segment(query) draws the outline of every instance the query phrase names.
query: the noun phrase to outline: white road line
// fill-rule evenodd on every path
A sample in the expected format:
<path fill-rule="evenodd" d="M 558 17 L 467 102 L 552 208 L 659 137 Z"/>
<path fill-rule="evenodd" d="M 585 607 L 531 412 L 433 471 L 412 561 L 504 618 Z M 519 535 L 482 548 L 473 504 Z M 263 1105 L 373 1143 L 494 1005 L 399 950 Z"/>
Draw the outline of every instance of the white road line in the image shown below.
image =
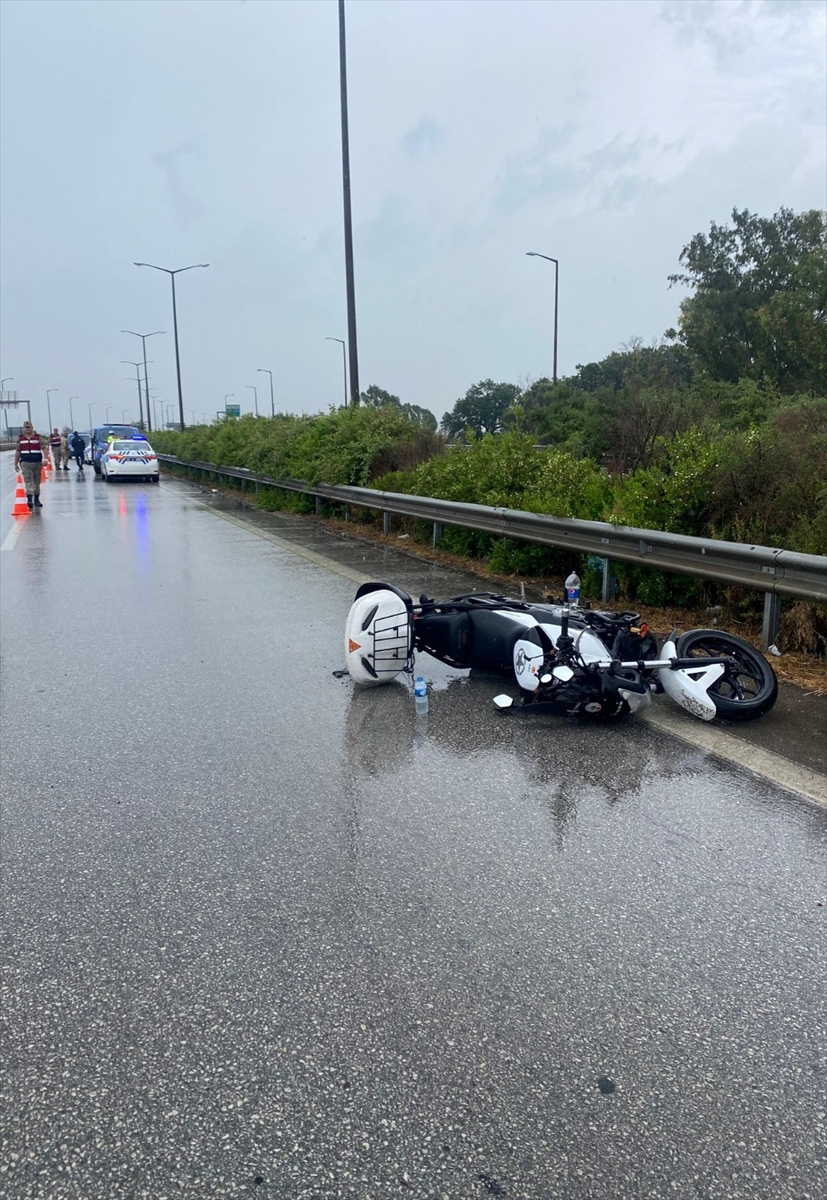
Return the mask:
<path fill-rule="evenodd" d="M 762 749 L 720 729 L 698 721 L 688 724 L 681 716 L 659 708 L 647 710 L 641 717 L 657 728 L 720 758 L 725 762 L 735 764 L 770 782 L 791 791 L 820 806 L 827 808 L 827 777 L 773 752 Z M 290 541 L 217 509 L 204 504 L 203 508 L 217 516 L 302 557 L 359 584 L 370 582 L 370 578 L 312 551 L 303 549 Z"/>
<path fill-rule="evenodd" d="M 658 708 L 649 710 L 641 717 L 655 727 L 716 756 L 728 763 L 733 763 L 781 787 L 794 792 L 815 804 L 827 808 L 827 777 L 771 751 L 760 748 L 712 725 L 697 721 L 690 725 L 678 714 Z"/>
<path fill-rule="evenodd" d="M 15 522 L 0 546 L 0 552 L 10 551 L 13 550 L 22 526 L 20 520 L 15 517 Z"/>

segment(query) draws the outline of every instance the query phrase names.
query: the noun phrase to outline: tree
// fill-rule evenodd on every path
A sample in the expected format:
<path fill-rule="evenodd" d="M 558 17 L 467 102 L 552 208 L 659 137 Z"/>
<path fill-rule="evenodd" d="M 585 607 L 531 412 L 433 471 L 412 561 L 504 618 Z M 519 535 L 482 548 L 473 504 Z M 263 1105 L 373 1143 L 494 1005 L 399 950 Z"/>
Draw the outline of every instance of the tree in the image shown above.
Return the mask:
<path fill-rule="evenodd" d="M 388 407 L 398 409 L 413 423 L 431 432 L 437 432 L 437 421 L 435 415 L 429 410 L 413 403 L 403 403 L 399 397 L 375 385 L 370 385 L 360 396 L 360 406 L 379 409 Z"/>
<path fill-rule="evenodd" d="M 517 400 L 522 392 L 517 385 L 505 383 L 495 383 L 490 379 L 486 379 L 468 389 L 464 397 L 457 401 L 452 411 L 443 416 L 442 429 L 450 437 L 460 437 L 468 427 L 480 438 L 487 433 L 501 432 L 506 412 Z"/>
<path fill-rule="evenodd" d="M 398 407 L 402 404 L 400 398 L 375 385 L 370 385 L 360 396 L 360 404 L 367 407 L 381 408 L 389 405 Z"/>
<path fill-rule="evenodd" d="M 413 424 L 418 425 L 427 430 L 434 433 L 437 431 L 438 425 L 436 417 L 430 410 L 415 404 L 406 403 L 401 406 L 403 412 Z"/>
<path fill-rule="evenodd" d="M 741 378 L 767 379 L 785 392 L 806 391 L 824 392 L 827 387 L 827 214 L 818 210 L 796 213 L 784 207 L 771 218 L 761 218 L 747 211 L 732 210 L 732 226 L 712 224 L 708 236 L 698 232 L 679 255 L 686 272 L 669 276 L 670 283 L 690 285 L 694 293 L 681 302 L 680 332 L 668 331 L 667 336 L 679 337 L 703 372 L 712 379 L 734 382 Z"/>

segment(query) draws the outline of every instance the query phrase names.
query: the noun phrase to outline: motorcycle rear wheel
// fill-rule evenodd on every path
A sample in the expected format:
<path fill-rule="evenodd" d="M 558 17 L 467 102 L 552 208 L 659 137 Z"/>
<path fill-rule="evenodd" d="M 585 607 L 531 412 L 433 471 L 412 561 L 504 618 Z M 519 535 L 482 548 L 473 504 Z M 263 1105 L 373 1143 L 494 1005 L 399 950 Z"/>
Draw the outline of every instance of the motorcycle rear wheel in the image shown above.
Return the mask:
<path fill-rule="evenodd" d="M 714 629 L 689 630 L 678 638 L 676 647 L 678 658 L 696 658 L 729 656 L 735 660 L 734 665 L 726 667 L 724 673 L 710 688 L 708 693 L 714 704 L 718 717 L 733 721 L 744 721 L 758 718 L 766 714 L 777 701 L 778 683 L 770 664 L 753 646 L 736 636 Z"/>

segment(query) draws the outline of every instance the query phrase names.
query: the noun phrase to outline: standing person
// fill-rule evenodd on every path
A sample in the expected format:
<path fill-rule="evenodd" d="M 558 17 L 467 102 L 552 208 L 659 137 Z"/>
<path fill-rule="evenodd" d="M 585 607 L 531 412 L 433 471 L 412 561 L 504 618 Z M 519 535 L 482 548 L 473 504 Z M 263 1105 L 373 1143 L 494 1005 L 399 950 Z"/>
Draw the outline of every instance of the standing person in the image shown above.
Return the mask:
<path fill-rule="evenodd" d="M 69 446 L 78 466 L 79 473 L 83 473 L 85 447 L 85 443 L 83 438 L 77 431 L 73 431 L 71 438 L 69 440 Z"/>
<path fill-rule="evenodd" d="M 69 455 L 68 438 L 65 432 L 61 436 L 61 452 L 62 470 L 69 471 Z"/>
<path fill-rule="evenodd" d="M 42 440 L 35 431 L 30 421 L 25 421 L 17 442 L 14 464 L 16 471 L 20 471 L 23 477 L 28 508 L 41 507 L 40 492 L 43 458 Z"/>
<path fill-rule="evenodd" d="M 61 436 L 56 426 L 51 433 L 49 440 L 49 444 L 52 462 L 55 470 L 59 470 L 61 465 Z"/>

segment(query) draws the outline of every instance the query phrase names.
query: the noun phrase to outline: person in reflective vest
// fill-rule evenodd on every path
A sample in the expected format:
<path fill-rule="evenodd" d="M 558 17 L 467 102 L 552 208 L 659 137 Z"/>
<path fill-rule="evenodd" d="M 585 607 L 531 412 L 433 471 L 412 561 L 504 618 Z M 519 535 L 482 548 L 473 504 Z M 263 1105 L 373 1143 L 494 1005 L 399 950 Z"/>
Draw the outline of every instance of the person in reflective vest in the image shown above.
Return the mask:
<path fill-rule="evenodd" d="M 40 492 L 43 458 L 42 440 L 35 431 L 30 421 L 26 421 L 18 438 L 15 454 L 14 466 L 22 475 L 29 509 L 42 507 Z"/>
<path fill-rule="evenodd" d="M 62 440 L 58 428 L 55 426 L 49 439 L 50 450 L 53 465 L 56 471 L 61 468 Z"/>

